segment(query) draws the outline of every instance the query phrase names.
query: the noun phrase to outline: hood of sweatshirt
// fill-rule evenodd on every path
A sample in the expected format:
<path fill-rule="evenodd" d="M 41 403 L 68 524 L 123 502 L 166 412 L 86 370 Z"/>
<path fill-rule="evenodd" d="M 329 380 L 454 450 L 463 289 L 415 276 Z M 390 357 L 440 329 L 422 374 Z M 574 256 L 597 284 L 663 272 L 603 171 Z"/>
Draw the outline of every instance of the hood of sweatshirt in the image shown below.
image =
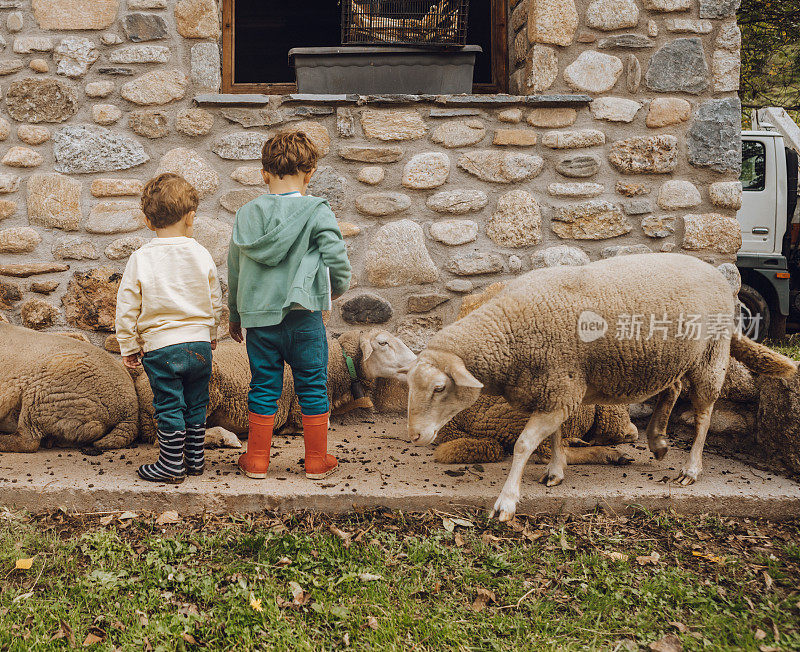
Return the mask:
<path fill-rule="evenodd" d="M 261 264 L 273 267 L 281 263 L 304 232 L 309 222 L 320 206 L 327 203 L 325 199 L 312 196 L 301 196 L 289 197 L 265 194 L 239 209 L 231 240 L 239 247 L 241 253 Z"/>

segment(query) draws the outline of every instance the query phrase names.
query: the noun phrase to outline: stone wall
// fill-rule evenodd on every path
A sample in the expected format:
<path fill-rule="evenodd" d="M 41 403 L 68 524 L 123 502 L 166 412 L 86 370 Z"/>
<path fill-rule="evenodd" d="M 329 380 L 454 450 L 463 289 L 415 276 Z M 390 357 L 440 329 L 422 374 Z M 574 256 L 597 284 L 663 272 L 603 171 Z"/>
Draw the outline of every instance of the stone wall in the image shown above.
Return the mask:
<path fill-rule="evenodd" d="M 13 322 L 40 329 L 85 331 L 99 344 L 113 329 L 114 295 L 128 255 L 151 236 L 144 228 L 137 200 L 144 180 L 166 170 L 184 174 L 202 196 L 195 236 L 211 251 L 225 279 L 225 256 L 235 209 L 265 190 L 257 167 L 261 144 L 274 130 L 304 129 L 324 153 L 310 191 L 327 197 L 339 217 L 355 269 L 354 287 L 335 309 L 331 325 L 341 331 L 348 323 L 385 323 L 419 350 L 429 334 L 455 317 L 462 294 L 533 268 L 566 262 L 577 263 L 635 250 L 687 251 L 717 264 L 733 260 L 741 238 L 734 215 L 738 206 L 739 106 L 734 93 L 738 80 L 739 33 L 733 18 L 734 0 L 523 0 L 510 7 L 512 89 L 518 96 L 352 98 L 348 97 L 250 96 L 238 99 L 220 95 L 219 10 L 214 0 L 0 0 L 1 90 L 0 155 L 0 312 Z"/>

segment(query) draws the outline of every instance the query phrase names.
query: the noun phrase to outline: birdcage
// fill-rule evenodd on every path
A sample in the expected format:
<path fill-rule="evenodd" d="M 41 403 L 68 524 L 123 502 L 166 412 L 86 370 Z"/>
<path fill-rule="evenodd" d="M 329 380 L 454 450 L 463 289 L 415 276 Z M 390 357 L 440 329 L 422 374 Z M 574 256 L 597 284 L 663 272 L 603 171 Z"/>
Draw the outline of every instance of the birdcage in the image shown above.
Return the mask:
<path fill-rule="evenodd" d="M 342 7 L 342 44 L 384 44 L 422 46 L 462 46 L 466 43 L 468 11 L 468 0 L 340 0 Z"/>

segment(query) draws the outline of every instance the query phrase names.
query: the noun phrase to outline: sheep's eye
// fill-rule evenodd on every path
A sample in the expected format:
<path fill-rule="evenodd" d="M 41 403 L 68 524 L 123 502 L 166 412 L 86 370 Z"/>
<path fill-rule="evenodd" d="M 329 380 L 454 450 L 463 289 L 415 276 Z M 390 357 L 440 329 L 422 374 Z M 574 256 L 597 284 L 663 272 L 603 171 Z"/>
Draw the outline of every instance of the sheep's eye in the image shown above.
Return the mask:
<path fill-rule="evenodd" d="M 382 346 L 386 346 L 388 345 L 388 341 L 379 341 L 378 344 Z"/>
<path fill-rule="evenodd" d="M 434 387 L 434 392 L 439 393 L 443 392 L 445 388 L 445 386 L 443 385 L 438 385 Z"/>

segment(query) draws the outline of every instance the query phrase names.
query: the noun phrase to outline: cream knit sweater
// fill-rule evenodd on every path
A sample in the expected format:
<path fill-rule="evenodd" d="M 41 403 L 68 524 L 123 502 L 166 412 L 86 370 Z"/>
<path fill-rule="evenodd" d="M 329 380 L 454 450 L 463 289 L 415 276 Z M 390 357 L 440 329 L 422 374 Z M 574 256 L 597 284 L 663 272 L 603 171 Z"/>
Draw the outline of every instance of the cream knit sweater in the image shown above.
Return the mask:
<path fill-rule="evenodd" d="M 222 297 L 215 264 L 209 252 L 192 238 L 184 237 L 155 238 L 130 256 L 118 291 L 116 313 L 116 333 L 122 355 L 133 355 L 141 350 L 139 339 L 143 340 L 145 352 L 180 343 L 215 340 L 222 311 Z"/>

